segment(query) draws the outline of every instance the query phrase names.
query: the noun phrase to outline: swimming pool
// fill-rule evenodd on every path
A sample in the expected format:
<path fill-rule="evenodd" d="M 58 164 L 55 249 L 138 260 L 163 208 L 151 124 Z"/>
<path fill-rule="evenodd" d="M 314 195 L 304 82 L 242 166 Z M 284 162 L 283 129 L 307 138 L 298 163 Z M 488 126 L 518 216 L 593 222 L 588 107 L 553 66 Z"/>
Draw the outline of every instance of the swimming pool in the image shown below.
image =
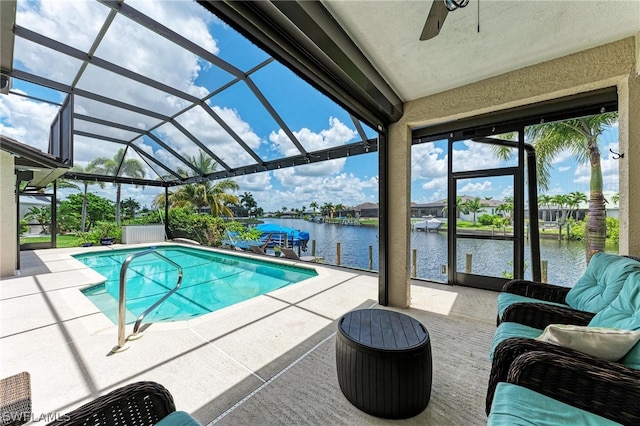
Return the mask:
<path fill-rule="evenodd" d="M 183 270 L 183 280 L 180 289 L 145 317 L 145 322 L 158 322 L 184 320 L 197 317 L 318 275 L 315 270 L 226 254 L 201 249 L 177 246 L 158 246 L 155 250 L 180 265 Z M 154 255 L 136 257 L 129 265 L 126 277 L 126 323 L 133 323 L 139 315 L 174 287 L 178 279 L 178 270 L 166 261 Z M 120 268 L 127 257 L 149 248 L 136 248 L 74 255 L 73 257 L 82 262 L 107 278 L 106 282 L 81 290 L 113 323 L 117 325 Z"/>

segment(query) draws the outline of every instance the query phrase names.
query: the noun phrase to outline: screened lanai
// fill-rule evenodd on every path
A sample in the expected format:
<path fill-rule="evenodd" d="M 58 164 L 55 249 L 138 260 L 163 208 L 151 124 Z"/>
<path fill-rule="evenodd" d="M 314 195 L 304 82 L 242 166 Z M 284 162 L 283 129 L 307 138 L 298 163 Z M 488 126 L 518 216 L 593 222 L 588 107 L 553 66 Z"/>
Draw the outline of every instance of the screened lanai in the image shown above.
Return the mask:
<path fill-rule="evenodd" d="M 298 77 L 290 70 L 195 2 L 176 2 L 173 7 L 159 8 L 148 2 L 127 1 L 67 2 L 55 4 L 20 1 L 2 1 L 3 36 L 2 73 L 10 78 L 9 96 L 24 97 L 51 105 L 52 117 L 41 117 L 52 128 L 49 137 L 22 141 L 43 151 L 58 155 L 61 162 L 73 167 L 64 178 L 155 186 L 169 186 L 245 175 L 376 151 L 378 132 Z M 339 121 L 351 137 L 339 139 L 305 137 L 303 129 L 312 129 L 331 120 Z M 123 149 L 118 162 L 109 167 L 87 168 L 96 158 L 112 156 Z M 195 26 L 192 31 L 178 26 L 186 21 L 171 14 L 172 10 L 188 18 L 193 17 L 194 25 L 209 24 L 211 34 Z M 195 161 L 201 154 L 217 164 L 215 172 L 201 170 Z M 144 164 L 144 171 L 133 174 L 122 165 L 132 158 Z M 220 42 L 233 43 L 233 49 L 220 46 Z M 89 17 L 89 22 L 78 22 L 75 17 Z"/>
<path fill-rule="evenodd" d="M 204 179 L 259 175 L 264 172 L 375 151 L 379 154 L 380 252 L 381 299 L 397 306 L 409 306 L 410 217 L 411 145 L 422 137 L 437 133 L 489 131 L 524 110 L 527 119 L 545 120 L 565 100 L 568 110 L 597 107 L 597 96 L 604 92 L 620 114 L 620 171 L 621 253 L 637 254 L 640 242 L 630 230 L 640 225 L 640 207 L 633 204 L 637 169 L 630 166 L 638 156 L 638 89 L 638 35 L 640 31 L 640 4 L 635 1 L 485 1 L 449 12 L 436 37 L 422 38 L 432 2 L 400 1 L 276 1 L 242 2 L 238 1 L 160 2 L 164 7 L 141 1 L 58 2 L 2 2 L 2 73 L 11 79 L 10 100 L 28 95 L 52 106 L 39 141 L 21 140 L 48 152 L 50 123 L 59 115 L 51 146 L 59 154 L 67 151 L 60 141 L 74 141 L 67 159 L 84 168 L 95 158 L 115 156 L 121 148 L 124 155 L 119 164 L 107 170 L 71 170 L 66 177 L 168 187 Z M 183 21 L 190 12 L 219 29 L 232 32 L 243 49 L 222 49 L 215 37 L 194 38 L 200 21 Z M 304 128 L 321 132 L 315 121 L 341 123 L 351 137 L 329 143 L 327 138 L 304 139 Z M 129 176 L 122 163 L 132 157 L 145 163 L 144 177 Z M 214 173 L 200 171 L 191 158 L 201 153 L 218 164 Z M 330 114 L 317 114 L 328 101 L 334 108 Z M 162 66 L 150 66 L 150 57 L 163 59 Z M 189 63 L 192 74 L 183 74 Z M 66 101 L 71 109 L 59 108 Z"/>

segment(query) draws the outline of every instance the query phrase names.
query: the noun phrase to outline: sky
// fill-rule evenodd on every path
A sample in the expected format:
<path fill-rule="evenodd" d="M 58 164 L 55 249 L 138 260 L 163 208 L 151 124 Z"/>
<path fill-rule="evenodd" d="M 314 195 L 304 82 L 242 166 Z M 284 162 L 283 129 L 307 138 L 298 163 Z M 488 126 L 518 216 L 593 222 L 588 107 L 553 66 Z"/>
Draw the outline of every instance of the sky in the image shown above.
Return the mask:
<path fill-rule="evenodd" d="M 269 56 L 191 0 L 156 1 L 128 0 L 128 4 L 189 38 L 212 54 L 245 72 L 263 63 L 262 69 L 252 74 L 252 79 L 307 151 L 353 143 L 360 140 L 348 113 L 276 61 L 263 65 Z M 265 211 L 308 207 L 312 202 L 340 204 L 349 206 L 378 201 L 378 159 L 377 152 L 290 168 L 286 168 L 233 178 L 240 186 L 237 196 L 249 191 Z M 233 76 L 207 60 L 175 46 L 156 34 L 135 25 L 125 17 L 117 16 L 95 53 L 96 56 L 201 98 L 231 80 Z M 261 158 L 268 160 L 299 153 L 286 134 L 243 83 L 234 85 L 205 101 Z M 28 1 L 18 0 L 17 24 L 38 31 L 51 38 L 62 39 L 71 46 L 84 51 L 89 49 L 108 12 L 102 4 L 90 1 Z M 50 127 L 59 106 L 13 94 L 0 96 L 0 133 L 46 151 Z M 114 75 L 90 64 L 76 87 L 171 115 L 185 107 L 182 99 L 146 88 L 132 81 L 114 91 Z M 412 147 L 412 201 L 422 204 L 446 197 L 447 152 L 445 143 L 429 143 Z M 16 37 L 14 56 L 16 68 L 70 84 L 82 63 Z M 195 108 L 175 118 L 178 123 L 187 128 L 232 167 L 250 164 L 253 160 L 233 142 L 203 109 Z M 568 152 L 556 157 L 549 195 L 588 190 L 589 167 L 575 164 Z M 153 126 L 153 119 L 113 107 L 105 108 L 86 98 L 75 96 L 75 112 L 110 119 L 115 117 L 133 127 Z M 84 167 L 98 157 L 111 158 L 123 145 L 75 135 L 74 164 Z M 499 167 L 500 163 L 486 146 L 461 141 L 454 148 L 454 160 L 465 167 Z M 512 194 L 512 185 L 503 179 L 475 179 L 459 183 L 458 194 L 501 199 Z M 601 142 L 605 191 L 617 192 L 618 166 L 609 153 L 609 148 L 617 151 L 617 127 L 604 134 Z M 199 150 L 173 126 L 164 124 L 152 133 L 184 155 L 195 156 Z M 66 94 L 13 79 L 12 91 L 60 104 Z M 172 168 L 180 166 L 176 159 L 149 137 L 135 141 L 136 146 Z M 161 188 L 123 185 L 123 199 L 130 197 L 148 208 Z M 136 134 L 122 130 L 108 130 L 99 125 L 77 122 L 75 129 L 105 134 L 123 140 L 130 140 Z M 91 185 L 89 191 L 115 200 L 115 187 Z M 164 172 L 154 164 L 145 163 L 145 176 L 152 179 Z M 375 131 L 365 126 L 367 137 L 376 137 Z M 134 153 L 127 153 L 129 158 L 141 159 Z M 62 197 L 73 191 L 61 190 Z"/>

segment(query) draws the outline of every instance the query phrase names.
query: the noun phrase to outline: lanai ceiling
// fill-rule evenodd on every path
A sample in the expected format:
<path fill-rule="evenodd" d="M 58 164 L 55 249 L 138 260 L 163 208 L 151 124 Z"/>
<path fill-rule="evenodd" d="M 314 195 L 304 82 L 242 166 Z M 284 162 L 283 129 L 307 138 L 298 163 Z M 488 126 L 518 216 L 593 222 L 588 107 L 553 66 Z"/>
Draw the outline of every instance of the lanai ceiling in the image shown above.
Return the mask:
<path fill-rule="evenodd" d="M 111 155 L 126 147 L 126 158 L 141 159 L 152 172 L 142 180 L 131 179 L 121 166 L 108 176 L 72 172 L 69 176 L 166 186 L 205 179 L 231 177 L 360 154 L 376 149 L 376 131 L 401 117 L 402 103 L 640 33 L 640 1 L 590 0 L 538 1 L 512 0 L 472 0 L 467 7 L 449 13 L 439 35 L 429 40 L 419 40 L 432 1 L 291 1 L 275 2 L 205 1 L 180 3 L 181 8 L 198 8 L 199 13 L 213 12 L 253 42 L 241 41 L 242 50 L 228 56 L 220 55 L 211 41 L 195 38 L 193 28 L 175 26 L 172 17 L 141 1 L 58 1 L 69 17 L 90 15 L 91 19 L 61 22 L 39 21 L 23 11 L 39 3 L 17 0 L 18 15 L 15 20 L 15 0 L 0 1 L 2 46 L 0 68 L 15 80 L 43 89 L 31 93 L 73 93 L 73 121 L 74 159 L 91 158 L 90 152 L 107 147 Z M 287 111 L 299 87 L 299 79 L 277 61 L 284 61 L 314 87 L 324 90 L 338 105 L 335 114 L 354 136 L 335 144 L 309 142 L 299 135 L 303 124 L 293 124 Z M 187 61 L 197 61 L 202 72 L 196 80 L 172 80 L 173 71 Z M 311 119 L 317 102 L 328 102 L 325 96 L 314 91 L 293 107 L 304 109 Z M 201 152 L 219 165 L 216 172 L 208 175 L 190 160 Z M 145 54 L 165 55 L 164 67 L 145 68 Z M 269 123 L 269 130 L 257 131 L 263 124 L 236 120 L 257 113 L 260 123 Z M 278 149 L 268 142 L 269 131 L 277 135 Z M 72 31 L 59 31 L 62 25 L 72 25 Z M 131 56 L 123 61 L 122 50 Z M 12 95 L 24 96 L 13 89 Z M 82 7 L 82 14 L 73 11 Z"/>
<path fill-rule="evenodd" d="M 448 13 L 438 36 L 422 42 L 419 38 L 431 6 L 432 1 L 358 1 L 325 0 L 321 1 L 404 102 L 461 86 L 514 70 L 636 35 L 640 30 L 640 0 L 471 0 L 467 6 Z"/>

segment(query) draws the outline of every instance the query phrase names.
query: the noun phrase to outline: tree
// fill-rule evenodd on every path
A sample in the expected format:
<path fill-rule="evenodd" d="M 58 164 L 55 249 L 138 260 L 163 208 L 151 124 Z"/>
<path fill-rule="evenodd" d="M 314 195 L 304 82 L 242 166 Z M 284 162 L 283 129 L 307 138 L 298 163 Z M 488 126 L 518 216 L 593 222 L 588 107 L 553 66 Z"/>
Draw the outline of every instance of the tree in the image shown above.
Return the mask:
<path fill-rule="evenodd" d="M 601 163 L 600 149 L 598 144 L 600 135 L 607 129 L 617 122 L 618 116 L 617 112 L 612 112 L 569 120 L 547 123 L 527 128 L 527 135 L 534 146 L 537 154 L 538 186 L 547 190 L 549 182 L 551 163 L 557 154 L 564 150 L 570 150 L 577 162 L 583 164 L 588 161 L 590 165 L 590 190 L 586 229 L 585 233 L 586 245 L 586 259 L 588 263 L 593 253 L 604 250 L 606 238 L 606 220 Z"/>
<path fill-rule="evenodd" d="M 41 226 L 42 234 L 50 234 L 51 214 L 51 208 L 47 206 L 40 208 L 32 206 L 26 214 L 25 213 L 25 218 L 29 220 L 35 220 Z"/>
<path fill-rule="evenodd" d="M 310 203 L 309 206 L 313 211 L 315 213 L 319 208 L 318 202 L 314 201 Z"/>
<path fill-rule="evenodd" d="M 473 227 L 477 226 L 476 223 L 476 216 L 478 212 L 484 211 L 484 207 L 486 207 L 489 205 L 482 202 L 479 197 L 474 198 L 476 199 L 471 200 L 471 199 L 464 202 L 463 205 L 465 209 L 473 214 Z"/>
<path fill-rule="evenodd" d="M 79 194 L 69 194 L 65 200 L 61 201 L 58 210 L 64 217 L 71 217 L 71 213 L 80 214 L 82 209 L 82 205 L 86 203 L 86 216 L 87 222 L 86 230 L 90 231 L 97 222 L 109 222 L 114 220 L 115 216 L 115 207 L 112 201 L 91 193 L 87 193 L 86 196 Z"/>
<path fill-rule="evenodd" d="M 568 195 L 558 194 L 550 198 L 552 203 L 556 206 L 556 219 L 559 227 L 567 220 L 569 211 L 568 206 L 570 202 L 570 199 Z"/>
<path fill-rule="evenodd" d="M 617 193 L 612 196 L 612 201 L 614 204 L 618 204 L 619 200 L 619 193 Z"/>
<path fill-rule="evenodd" d="M 331 217 L 329 218 L 333 218 L 333 213 L 335 209 L 334 205 L 332 203 L 328 202 L 326 203 L 324 203 L 320 208 L 323 215 L 327 215 Z"/>
<path fill-rule="evenodd" d="M 131 219 L 135 217 L 137 213 L 140 209 L 140 205 L 137 201 L 130 197 L 121 202 L 122 210 L 126 219 Z"/>
<path fill-rule="evenodd" d="M 586 202 L 589 200 L 584 193 L 580 192 L 571 192 L 568 196 L 568 204 L 570 209 L 569 216 L 573 213 L 576 220 L 578 219 L 577 214 L 578 208 L 581 202 Z"/>
<path fill-rule="evenodd" d="M 512 202 L 505 202 L 496 207 L 496 211 L 499 212 L 503 214 L 504 222 L 505 223 L 510 225 L 512 220 L 512 215 L 514 210 L 514 206 Z"/>
<path fill-rule="evenodd" d="M 116 176 L 126 176 L 134 178 L 143 178 L 145 175 L 145 171 L 141 162 L 135 159 L 125 159 L 125 149 L 120 149 L 113 158 L 100 157 L 92 161 L 88 167 L 93 169 L 93 173 Z M 120 226 L 120 215 L 121 183 L 115 183 L 117 188 L 116 199 L 116 224 Z"/>
<path fill-rule="evenodd" d="M 251 217 L 252 214 L 257 206 L 257 203 L 253 197 L 252 193 L 244 192 L 244 194 L 243 194 L 239 197 L 241 206 L 243 206 L 247 211 L 248 216 Z"/>
<path fill-rule="evenodd" d="M 217 181 L 204 180 L 198 183 L 182 185 L 178 190 L 169 194 L 169 202 L 173 208 L 179 206 L 184 207 L 188 206 L 195 207 L 199 212 L 205 207 L 209 207 L 212 215 L 216 216 L 220 216 L 224 215 L 232 217 L 234 212 L 228 206 L 238 204 L 238 197 L 228 192 L 238 190 L 239 186 L 235 181 L 228 179 Z M 217 164 L 212 158 L 206 155 L 203 151 L 199 151 L 199 155 L 188 158 L 189 162 L 193 164 L 205 177 L 215 172 Z M 182 176 L 188 176 L 188 172 L 180 168 L 175 171 Z M 154 201 L 154 206 L 158 198 L 164 199 L 164 194 L 159 194 Z"/>
<path fill-rule="evenodd" d="M 462 198 L 463 197 L 457 196 L 456 199 L 455 211 L 456 213 L 456 220 L 459 216 L 460 211 L 461 212 L 467 214 L 468 210 L 466 209 L 465 204 Z M 443 208 L 442 209 L 444 215 L 448 210 L 448 204 L 445 204 Z"/>
<path fill-rule="evenodd" d="M 539 195 L 538 198 L 538 206 L 542 205 L 546 207 L 547 209 L 548 214 L 548 218 L 547 220 L 551 221 L 551 201 L 552 197 L 548 195 Z"/>
<path fill-rule="evenodd" d="M 105 185 L 104 182 L 100 182 L 90 181 L 83 180 L 83 203 L 82 207 L 80 229 L 83 233 L 87 230 L 86 225 L 87 203 L 86 197 L 88 192 L 88 186 L 97 183 L 103 189 Z M 76 172 L 87 173 L 95 173 L 95 167 L 91 163 L 85 168 L 79 165 L 74 165 L 71 170 Z M 58 185 L 64 180 L 58 179 Z M 74 187 L 79 189 L 75 184 Z"/>

